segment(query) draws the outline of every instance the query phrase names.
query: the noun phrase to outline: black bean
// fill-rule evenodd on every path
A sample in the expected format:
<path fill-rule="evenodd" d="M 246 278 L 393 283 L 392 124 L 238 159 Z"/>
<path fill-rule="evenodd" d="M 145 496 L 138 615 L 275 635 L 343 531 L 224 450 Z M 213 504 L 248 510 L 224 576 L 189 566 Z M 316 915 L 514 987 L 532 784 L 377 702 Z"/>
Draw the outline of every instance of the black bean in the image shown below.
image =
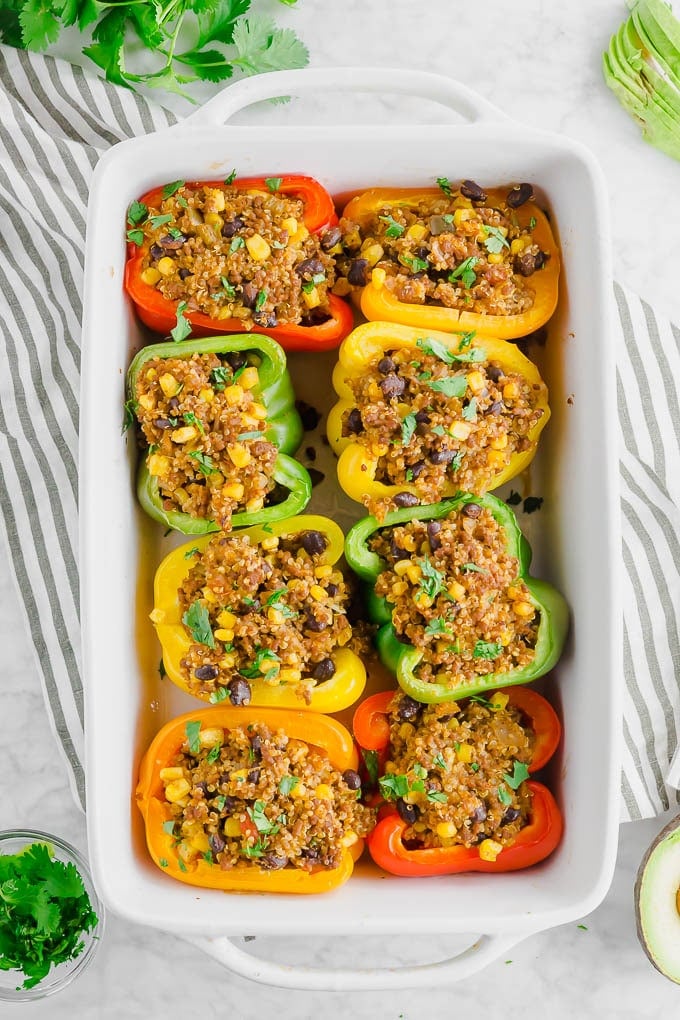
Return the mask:
<path fill-rule="evenodd" d="M 428 522 L 427 527 L 427 533 L 431 549 L 432 549 L 433 551 L 441 547 L 441 541 L 439 537 L 439 533 L 441 530 L 441 524 L 438 520 Z"/>
<path fill-rule="evenodd" d="M 253 317 L 254 322 L 258 325 L 265 328 L 275 328 L 278 324 L 277 316 L 272 312 L 260 312 L 254 314 Z"/>
<path fill-rule="evenodd" d="M 168 402 L 170 410 L 177 410 L 179 407 L 179 401 L 177 397 L 173 396 Z"/>
<path fill-rule="evenodd" d="M 431 420 L 431 416 L 425 409 L 417 411 L 415 415 L 415 419 L 418 424 L 429 424 Z"/>
<path fill-rule="evenodd" d="M 166 235 L 159 239 L 159 244 L 166 250 L 179 250 L 187 239 L 185 235 L 181 234 L 180 237 L 173 237 L 170 235 Z"/>
<path fill-rule="evenodd" d="M 405 694 L 401 696 L 398 705 L 397 712 L 400 719 L 406 721 L 411 721 L 417 718 L 423 709 L 423 704 Z"/>
<path fill-rule="evenodd" d="M 514 263 L 514 270 L 524 277 L 530 277 L 537 269 L 536 260 L 536 256 L 528 252 L 525 252 L 520 255 L 515 256 Z"/>
<path fill-rule="evenodd" d="M 239 801 L 235 798 L 227 796 L 224 800 L 221 811 L 227 814 L 232 814 L 239 805 Z M 227 784 L 231 781 L 230 773 L 223 773 L 220 777 L 220 783 Z"/>
<path fill-rule="evenodd" d="M 461 511 L 464 516 L 474 519 L 478 518 L 482 512 L 482 508 L 478 503 L 470 502 L 465 504 Z"/>
<path fill-rule="evenodd" d="M 419 505 L 420 501 L 418 497 L 415 494 L 405 491 L 396 494 L 393 498 L 393 502 L 397 507 L 404 508 L 413 507 Z"/>
<path fill-rule="evenodd" d="M 162 247 L 157 244 L 153 244 L 150 249 L 150 255 L 152 259 L 157 260 L 164 257 L 165 253 Z"/>
<path fill-rule="evenodd" d="M 330 658 L 324 658 L 314 665 L 311 672 L 312 678 L 318 681 L 324 681 L 330 679 L 336 673 L 336 668 L 332 659 Z"/>
<path fill-rule="evenodd" d="M 219 833 L 211 833 L 208 838 L 209 845 L 212 852 L 216 855 L 222 852 L 226 848 L 226 843 Z"/>
<path fill-rule="evenodd" d="M 475 182 L 471 180 L 464 180 L 460 187 L 460 192 L 462 196 L 473 201 L 484 201 L 488 198 L 486 192 Z"/>
<path fill-rule="evenodd" d="M 361 788 L 361 779 L 359 773 L 352 769 L 347 769 L 342 774 L 343 780 L 348 788 L 352 790 L 357 790 Z"/>
<path fill-rule="evenodd" d="M 328 251 L 339 243 L 343 237 L 340 228 L 337 226 L 332 226 L 327 229 L 320 240 L 321 247 L 324 251 Z"/>
<path fill-rule="evenodd" d="M 280 870 L 286 867 L 288 863 L 288 859 L 285 855 L 265 854 L 260 860 L 261 866 L 268 870 Z"/>
<path fill-rule="evenodd" d="M 345 419 L 343 431 L 346 431 L 349 435 L 362 433 L 364 430 L 361 414 L 358 408 L 353 408 L 349 413 Z"/>
<path fill-rule="evenodd" d="M 363 286 L 367 283 L 368 260 L 359 258 L 353 260 L 350 264 L 347 276 L 348 282 L 353 285 L 359 286 Z"/>
<path fill-rule="evenodd" d="M 179 268 L 178 273 L 180 279 L 184 280 L 194 275 L 188 268 Z"/>
<path fill-rule="evenodd" d="M 415 256 L 421 260 L 428 261 L 430 254 L 430 250 L 426 247 L 421 245 L 417 247 L 414 251 Z"/>
<path fill-rule="evenodd" d="M 315 633 L 319 633 L 325 630 L 327 626 L 326 622 L 318 619 L 308 612 L 305 614 L 305 620 L 304 629 Z"/>
<path fill-rule="evenodd" d="M 207 664 L 197 668 L 194 672 L 195 677 L 200 680 L 210 680 L 215 678 L 219 675 L 219 671 L 218 667 L 212 664 Z"/>
<path fill-rule="evenodd" d="M 236 217 L 230 221 L 225 222 L 221 230 L 222 236 L 229 238 L 233 237 L 238 231 L 244 227 L 245 223 L 241 218 Z"/>
<path fill-rule="evenodd" d="M 303 279 L 311 280 L 313 276 L 320 274 L 325 275 L 325 269 L 321 260 L 317 258 L 308 258 L 299 263 L 295 269 L 296 274 Z"/>
<path fill-rule="evenodd" d="M 233 679 L 227 686 L 229 693 L 229 699 L 232 704 L 236 706 L 249 704 L 251 700 L 251 688 L 247 681 L 240 676 Z"/>
<path fill-rule="evenodd" d="M 501 824 L 508 824 L 513 822 L 517 820 L 520 816 L 521 812 L 517 809 L 513 807 L 509 807 L 504 814 L 501 820 Z"/>
<path fill-rule="evenodd" d="M 242 285 L 241 301 L 245 307 L 252 309 L 255 305 L 259 291 L 257 285 L 252 282 L 248 282 Z"/>
<path fill-rule="evenodd" d="M 327 547 L 328 541 L 322 532 L 314 530 L 308 530 L 301 533 L 299 537 L 301 546 L 310 556 L 322 554 Z"/>
<path fill-rule="evenodd" d="M 481 822 L 485 820 L 487 816 L 487 812 L 486 808 L 484 804 L 479 804 L 471 816 L 471 820 L 475 822 Z"/>
<path fill-rule="evenodd" d="M 390 549 L 393 560 L 396 562 L 400 560 L 411 558 L 411 553 L 400 546 L 392 539 L 390 543 Z"/>
<path fill-rule="evenodd" d="M 256 734 L 250 738 L 250 742 L 252 751 L 255 757 L 261 758 L 262 754 L 262 740 L 260 736 Z"/>
<path fill-rule="evenodd" d="M 513 209 L 518 208 L 533 198 L 533 186 L 529 183 L 523 183 L 514 186 L 508 194 L 506 200 L 508 206 Z"/>
<path fill-rule="evenodd" d="M 497 383 L 505 374 L 500 367 L 495 365 L 489 364 L 486 368 L 486 373 L 488 377 L 492 381 Z"/>
<path fill-rule="evenodd" d="M 417 820 L 420 813 L 418 807 L 414 804 L 410 804 L 399 798 L 396 803 L 397 812 L 403 821 L 410 825 L 414 824 Z"/>
<path fill-rule="evenodd" d="M 416 480 L 421 475 L 423 471 L 426 467 L 425 461 L 420 461 L 410 466 L 411 476 L 412 480 Z"/>
<path fill-rule="evenodd" d="M 236 371 L 247 364 L 247 357 L 242 351 L 232 351 L 227 353 L 224 355 L 224 359 L 234 371 Z"/>
<path fill-rule="evenodd" d="M 535 266 L 537 270 L 543 267 L 543 266 L 548 259 L 550 254 L 540 251 L 534 256 L 535 262 Z"/>
<path fill-rule="evenodd" d="M 240 612 L 244 615 L 248 615 L 252 613 L 259 612 L 261 608 L 261 603 L 259 598 L 255 598 L 250 602 L 242 603 L 240 607 Z"/>
<path fill-rule="evenodd" d="M 382 379 L 379 384 L 380 388 L 387 400 L 392 399 L 402 395 L 405 389 L 405 381 L 393 372 L 391 372 Z"/>
<path fill-rule="evenodd" d="M 443 448 L 432 451 L 429 455 L 430 462 L 434 464 L 446 464 L 450 463 L 455 459 L 457 452 L 456 450 L 448 448 Z"/>
<path fill-rule="evenodd" d="M 329 596 L 333 597 L 337 595 L 339 591 L 339 587 L 336 583 L 331 583 L 326 586 L 326 590 Z"/>
<path fill-rule="evenodd" d="M 172 427 L 171 423 L 166 419 L 161 418 L 154 420 L 153 424 L 157 428 L 161 430 L 165 430 Z"/>
<path fill-rule="evenodd" d="M 300 856 L 310 861 L 315 861 L 319 860 L 321 856 L 321 852 L 319 848 L 310 846 L 301 848 L 300 852 Z"/>
<path fill-rule="evenodd" d="M 495 401 L 486 409 L 485 414 L 488 415 L 498 415 L 502 413 L 503 409 L 503 405 L 502 401 Z"/>
<path fill-rule="evenodd" d="M 383 375 L 387 375 L 390 373 L 396 372 L 397 367 L 395 361 L 387 355 L 380 360 L 377 366 L 378 371 Z"/>
<path fill-rule="evenodd" d="M 261 770 L 259 767 L 252 769 L 248 771 L 247 778 L 247 782 L 253 784 L 257 784 L 260 778 Z"/>

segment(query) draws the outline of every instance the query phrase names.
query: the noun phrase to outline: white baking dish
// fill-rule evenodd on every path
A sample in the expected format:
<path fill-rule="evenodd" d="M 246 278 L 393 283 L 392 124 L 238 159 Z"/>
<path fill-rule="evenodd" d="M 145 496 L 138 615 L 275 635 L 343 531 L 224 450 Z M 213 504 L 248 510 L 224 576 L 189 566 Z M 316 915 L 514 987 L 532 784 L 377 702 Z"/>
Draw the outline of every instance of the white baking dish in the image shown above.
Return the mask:
<path fill-rule="evenodd" d="M 231 86 L 178 127 L 117 145 L 98 164 L 90 197 L 84 301 L 81 426 L 81 543 L 83 658 L 86 701 L 87 791 L 91 864 L 96 887 L 109 909 L 132 920 L 193 937 L 232 968 L 254 979 L 298 987 L 341 988 L 403 987 L 455 979 L 476 970 L 528 934 L 581 917 L 602 901 L 613 875 L 618 817 L 618 730 L 622 671 L 618 573 L 619 549 L 613 349 L 610 316 L 610 264 L 606 196 L 600 171 L 589 153 L 571 140 L 521 127 L 455 81 L 419 72 L 335 69 L 266 75 Z M 121 231 L 129 202 L 161 181 L 220 177 L 236 166 L 240 175 L 306 172 L 336 193 L 364 186 L 430 184 L 438 176 L 474 178 L 483 185 L 530 180 L 553 216 L 564 256 L 561 300 L 545 347 L 532 350 L 550 387 L 553 415 L 531 475 L 531 490 L 546 497 L 542 511 L 528 519 L 537 570 L 564 591 L 573 612 L 572 636 L 549 690 L 564 720 L 564 747 L 552 778 L 565 816 L 566 830 L 561 847 L 547 862 L 526 872 L 414 880 L 387 878 L 366 862 L 343 888 L 327 896 L 298 898 L 202 891 L 167 880 L 145 853 L 142 822 L 132 798 L 139 758 L 154 733 L 170 716 L 197 705 L 158 677 L 158 651 L 149 621 L 152 573 L 161 556 L 160 529 L 137 508 L 132 485 L 135 451 L 119 436 L 125 371 L 133 352 L 146 340 L 122 291 L 125 252 Z M 321 971 L 280 967 L 248 955 L 223 936 L 236 934 L 327 935 L 471 932 L 474 945 L 458 958 L 424 967 L 393 970 Z M 423 126 L 223 127 L 231 114 L 259 99 L 305 91 L 336 91 L 350 83 L 355 90 L 418 95 L 450 106 L 472 123 Z M 331 403 L 330 356 L 296 355 L 291 361 L 295 385 L 317 406 Z M 329 478 L 315 495 L 315 509 L 327 509 L 344 524 L 360 515 L 339 498 Z"/>

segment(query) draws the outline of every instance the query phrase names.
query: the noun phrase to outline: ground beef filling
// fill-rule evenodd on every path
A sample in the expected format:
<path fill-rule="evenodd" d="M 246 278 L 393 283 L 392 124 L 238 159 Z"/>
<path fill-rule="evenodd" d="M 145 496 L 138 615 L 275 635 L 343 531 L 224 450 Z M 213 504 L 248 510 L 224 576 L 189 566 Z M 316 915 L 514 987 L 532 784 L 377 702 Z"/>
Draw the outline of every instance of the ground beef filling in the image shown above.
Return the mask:
<path fill-rule="evenodd" d="M 138 377 L 135 396 L 137 418 L 149 451 L 147 463 L 150 474 L 156 478 L 165 510 L 186 513 L 194 517 L 214 519 L 223 530 L 230 530 L 232 513 L 238 510 L 256 511 L 262 508 L 276 486 L 272 477 L 278 449 L 265 438 L 267 410 L 251 392 L 259 380 L 256 354 L 233 352 L 219 357 L 213 354 L 194 354 L 187 358 L 155 358 L 146 363 Z"/>
<path fill-rule="evenodd" d="M 177 853 L 186 868 L 200 858 L 225 871 L 248 862 L 271 871 L 294 867 L 308 872 L 339 867 L 344 851 L 373 828 L 376 814 L 358 801 L 361 791 L 360 777 L 353 769 L 339 774 L 323 753 L 296 739 L 289 738 L 282 729 L 274 732 L 261 723 L 227 731 L 216 727 L 200 729 L 198 723 L 187 723 L 187 739 L 173 764 L 161 770 L 166 799 L 171 806 L 173 835 L 177 843 Z"/>
<path fill-rule="evenodd" d="M 328 290 L 336 280 L 333 259 L 322 246 L 322 236 L 310 234 L 303 221 L 303 202 L 277 193 L 252 193 L 228 187 L 182 186 L 156 208 L 148 208 L 148 215 L 138 227 L 149 247 L 142 264 L 142 281 L 157 288 L 169 300 L 186 302 L 186 311 L 199 311 L 215 319 L 239 318 L 246 329 L 255 324 L 271 328 L 284 323 L 314 324 L 328 318 Z"/>
<path fill-rule="evenodd" d="M 392 622 L 398 638 L 414 646 L 424 654 L 416 672 L 420 680 L 448 685 L 452 691 L 482 675 L 506 673 L 531 664 L 540 620 L 525 582 L 518 580 L 519 562 L 507 553 L 505 533 L 488 510 L 473 502 L 447 518 L 426 522 L 414 521 L 378 532 L 369 545 L 388 565 L 376 582 L 375 593 L 386 598 L 392 609 Z"/>
<path fill-rule="evenodd" d="M 401 692 L 395 695 L 390 707 L 391 750 L 380 785 L 383 796 L 396 804 L 399 815 L 408 824 L 403 836 L 406 844 L 414 848 L 454 846 L 479 847 L 480 856 L 493 861 L 506 845 L 510 845 L 526 823 L 530 813 L 531 795 L 524 781 L 528 775 L 527 766 L 531 760 L 534 735 L 517 709 L 508 704 L 508 695 L 497 691 L 490 699 L 480 698 L 434 705 L 422 705 Z"/>
<path fill-rule="evenodd" d="M 271 535 L 255 546 L 247 535 L 216 535 L 201 554 L 196 551 L 187 577 L 178 594 L 183 621 L 194 641 L 181 663 L 183 675 L 192 692 L 215 703 L 228 698 L 234 704 L 247 704 L 251 699 L 251 684 L 288 685 L 307 702 L 316 683 L 330 679 L 336 672 L 333 653 L 352 639 L 352 629 L 346 614 L 350 597 L 342 572 L 323 560 L 327 542 L 322 532 L 310 530 L 281 539 Z"/>
<path fill-rule="evenodd" d="M 505 373 L 499 363 L 486 361 L 482 350 L 473 346 L 469 335 L 463 338 L 457 357 L 435 341 L 425 337 L 418 341 L 418 348 L 402 348 L 375 359 L 361 377 L 347 379 L 357 405 L 343 415 L 343 434 L 366 447 L 377 460 L 376 481 L 395 486 L 410 484 L 416 488 L 417 497 L 409 491 L 389 498 L 365 496 L 364 503 L 379 519 L 396 506 L 439 502 L 448 483 L 464 491 L 483 493 L 516 454 L 531 448 L 530 432 L 544 413 L 537 405 L 542 386 L 530 384 L 521 374 Z"/>
<path fill-rule="evenodd" d="M 424 199 L 414 208 L 386 204 L 367 222 L 360 224 L 344 218 L 340 220 L 343 250 L 336 263 L 339 278 L 333 290 L 341 296 L 373 279 L 382 283 L 398 300 L 412 304 L 441 306 L 470 312 L 503 316 L 522 314 L 533 306 L 536 292 L 529 279 L 544 266 L 548 257 L 534 241 L 532 227 L 521 228 L 512 209 L 505 202 L 496 208 L 473 202 L 454 190 L 449 198 L 444 194 Z"/>

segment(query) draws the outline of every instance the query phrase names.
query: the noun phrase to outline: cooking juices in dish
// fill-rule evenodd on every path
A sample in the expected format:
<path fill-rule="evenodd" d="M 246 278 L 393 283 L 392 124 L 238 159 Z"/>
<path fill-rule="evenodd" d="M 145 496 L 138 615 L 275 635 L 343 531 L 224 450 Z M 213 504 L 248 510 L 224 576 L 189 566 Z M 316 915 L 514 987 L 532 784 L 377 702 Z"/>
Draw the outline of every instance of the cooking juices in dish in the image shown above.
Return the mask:
<path fill-rule="evenodd" d="M 178 717 L 159 732 L 142 762 L 136 800 L 145 820 L 148 849 L 157 865 L 178 880 L 200 886 L 222 889 L 307 893 L 325 892 L 347 880 L 375 819 L 375 811 L 359 802 L 361 786 L 356 751 L 350 734 L 340 724 L 324 716 L 289 711 L 218 708 Z"/>
<path fill-rule="evenodd" d="M 368 613 L 381 627 L 375 640 L 381 657 L 406 692 L 421 702 L 440 702 L 471 695 L 496 687 L 528 682 L 547 673 L 559 659 L 566 633 L 568 614 L 563 598 L 551 585 L 528 576 L 531 552 L 511 509 L 497 497 L 463 494 L 434 506 L 399 510 L 388 515 L 382 523 L 370 516 L 357 523 L 347 535 L 346 558 L 353 570 L 373 587 L 367 593 Z"/>
<path fill-rule="evenodd" d="M 387 871 L 404 876 L 424 876 L 477 870 L 498 872 L 528 867 L 554 851 L 562 832 L 562 818 L 555 801 L 545 786 L 527 779 L 550 759 L 559 742 L 561 729 L 557 715 L 544 698 L 529 689 L 518 687 L 489 697 L 424 706 L 402 693 L 385 692 L 368 698 L 355 713 L 354 731 L 361 748 L 380 757 L 379 792 L 388 805 L 367 841 L 372 857 Z"/>
<path fill-rule="evenodd" d="M 287 517 L 303 509 L 312 493 L 308 474 L 298 462 L 287 456 L 299 446 L 302 430 L 284 354 L 280 346 L 267 337 L 234 336 L 147 346 L 134 359 L 128 373 L 128 417 L 139 424 L 148 451 L 139 468 L 138 495 L 144 510 L 165 525 L 192 534 Z"/>
<path fill-rule="evenodd" d="M 192 695 L 212 703 L 228 700 L 234 705 L 260 704 L 334 712 L 351 705 L 361 694 L 367 677 L 358 653 L 368 650 L 361 626 L 354 632 L 348 619 L 349 591 L 343 575 L 336 565 L 343 551 L 343 532 L 329 519 L 316 516 L 304 516 L 249 529 L 230 535 L 219 534 L 188 543 L 169 554 L 158 568 L 155 581 L 155 604 L 152 616 L 163 651 L 164 666 L 171 680 Z"/>
<path fill-rule="evenodd" d="M 497 487 L 524 469 L 534 456 L 539 436 L 550 416 L 547 389 L 534 364 L 511 343 L 473 334 L 427 332 L 391 323 L 369 323 L 355 329 L 343 343 L 332 380 L 340 399 L 328 416 L 328 435 L 332 450 L 339 455 L 338 478 L 343 490 L 381 518 L 390 509 L 434 502 L 463 489 L 479 493 Z"/>
<path fill-rule="evenodd" d="M 455 187 L 445 178 L 438 178 L 439 189 L 373 189 L 350 200 L 341 219 L 343 254 L 337 261 L 339 280 L 334 291 L 345 294 L 359 287 L 362 313 L 370 320 L 388 320 L 430 329 L 474 329 L 485 335 L 507 338 L 524 336 L 543 325 L 553 313 L 557 300 L 560 257 L 546 216 L 533 201 L 533 187 L 525 183 L 506 189 L 483 189 L 472 180 Z"/>
<path fill-rule="evenodd" d="M 319 183 L 302 175 L 191 183 L 176 181 L 151 191 L 132 204 L 128 212 L 129 257 L 126 269 L 126 287 L 141 319 L 156 332 L 166 333 L 184 317 L 197 335 L 252 329 L 270 334 L 292 349 L 323 349 L 336 346 L 352 325 L 352 313 L 344 301 L 329 292 L 336 278 L 332 251 L 337 248 L 339 233 L 332 200 Z"/>

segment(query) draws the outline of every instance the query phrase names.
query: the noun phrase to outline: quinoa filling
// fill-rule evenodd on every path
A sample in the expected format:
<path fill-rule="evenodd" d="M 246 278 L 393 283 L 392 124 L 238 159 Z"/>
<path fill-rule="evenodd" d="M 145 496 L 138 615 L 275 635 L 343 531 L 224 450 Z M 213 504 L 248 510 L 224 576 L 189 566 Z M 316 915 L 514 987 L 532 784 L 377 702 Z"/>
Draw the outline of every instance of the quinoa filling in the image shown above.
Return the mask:
<path fill-rule="evenodd" d="M 389 351 L 373 360 L 361 377 L 347 379 L 357 405 L 343 415 L 343 435 L 361 444 L 377 459 L 376 480 L 389 485 L 413 484 L 417 494 L 407 491 L 390 498 L 365 496 L 364 503 L 380 519 L 395 506 L 407 506 L 440 501 L 445 486 L 453 482 L 460 490 L 483 493 L 514 455 L 531 448 L 530 432 L 544 413 L 538 404 L 542 386 L 530 383 L 518 373 L 507 373 L 496 361 L 486 361 L 483 349 L 472 346 L 473 333 L 462 336 L 457 353 L 432 338 L 422 337 L 416 347 Z"/>
<path fill-rule="evenodd" d="M 532 753 L 534 735 L 517 709 L 508 703 L 508 695 L 498 691 L 489 699 L 478 697 L 434 705 L 423 705 L 399 692 L 391 702 L 389 715 L 391 740 L 390 757 L 380 782 L 381 795 L 395 804 L 400 817 L 408 824 L 403 837 L 407 846 L 418 848 L 455 846 L 477 847 L 483 859 L 494 860 L 505 846 L 510 845 L 527 822 L 531 807 L 531 796 L 525 782 Z"/>
<path fill-rule="evenodd" d="M 447 184 L 441 194 L 424 198 L 413 209 L 399 204 L 386 204 L 367 221 L 360 224 L 346 218 L 340 219 L 343 253 L 335 260 L 339 278 L 333 292 L 342 295 L 366 284 L 370 278 L 384 286 L 400 301 L 420 305 L 434 305 L 471 312 L 504 316 L 522 314 L 534 306 L 535 290 L 527 280 L 544 266 L 548 257 L 533 239 L 534 221 L 521 227 L 514 212 L 520 188 L 528 189 L 520 204 L 532 197 L 530 186 L 524 185 L 512 189 L 505 200 L 495 206 L 487 205 L 486 193 L 471 181 L 456 189 Z M 465 197 L 466 185 L 468 194 L 474 192 L 476 198 Z"/>
<path fill-rule="evenodd" d="M 135 413 L 148 447 L 147 464 L 149 472 L 157 480 L 165 511 L 188 513 L 193 517 L 214 519 L 221 529 L 230 530 L 232 514 L 238 510 L 254 511 L 262 509 L 276 487 L 272 477 L 278 452 L 276 446 L 265 438 L 267 411 L 252 392 L 259 382 L 258 357 L 255 353 L 230 352 L 220 357 L 214 354 L 194 354 L 186 358 L 152 358 L 140 373 L 136 384 Z"/>
<path fill-rule="evenodd" d="M 415 521 L 376 532 L 369 547 L 387 563 L 375 586 L 376 594 L 385 598 L 392 608 L 392 623 L 397 636 L 423 653 L 416 673 L 421 680 L 454 688 L 491 673 L 502 674 L 528 666 L 533 661 L 540 619 L 526 584 L 518 577 L 519 561 L 507 553 L 505 533 L 488 510 L 476 503 L 468 503 L 446 518 L 427 522 Z"/>
<path fill-rule="evenodd" d="M 337 868 L 346 850 L 368 833 L 375 825 L 375 812 L 359 802 L 362 781 L 354 769 L 339 773 L 321 751 L 297 739 L 289 738 L 282 729 L 273 731 L 261 723 L 226 731 L 220 727 L 201 728 L 200 721 L 186 724 L 187 739 L 173 764 L 160 771 L 172 817 L 164 826 L 174 836 L 181 869 L 201 859 L 225 871 L 248 862 L 269 870 L 296 868 L 306 871 Z"/>
<path fill-rule="evenodd" d="M 333 258 L 324 247 L 323 235 L 310 234 L 303 221 L 303 202 L 282 194 L 246 191 L 228 187 L 181 185 L 156 208 L 145 209 L 136 232 L 140 244 L 149 243 L 142 265 L 142 282 L 157 288 L 166 299 L 185 303 L 185 310 L 201 312 L 216 320 L 238 318 L 246 329 L 256 325 L 271 328 L 288 322 L 311 326 L 329 317 L 328 292 L 336 280 Z"/>
<path fill-rule="evenodd" d="M 272 535 L 253 545 L 248 534 L 215 535 L 202 553 L 194 550 L 192 566 L 178 593 L 183 622 L 194 641 L 181 663 L 182 674 L 193 693 L 216 703 L 228 698 L 234 704 L 248 704 L 251 699 L 253 682 L 275 686 L 290 685 L 301 699 L 309 702 L 314 685 L 335 676 L 334 652 L 352 640 L 352 628 L 347 617 L 349 592 L 342 572 L 323 560 L 328 541 L 321 531 L 309 530 L 281 538 Z"/>

